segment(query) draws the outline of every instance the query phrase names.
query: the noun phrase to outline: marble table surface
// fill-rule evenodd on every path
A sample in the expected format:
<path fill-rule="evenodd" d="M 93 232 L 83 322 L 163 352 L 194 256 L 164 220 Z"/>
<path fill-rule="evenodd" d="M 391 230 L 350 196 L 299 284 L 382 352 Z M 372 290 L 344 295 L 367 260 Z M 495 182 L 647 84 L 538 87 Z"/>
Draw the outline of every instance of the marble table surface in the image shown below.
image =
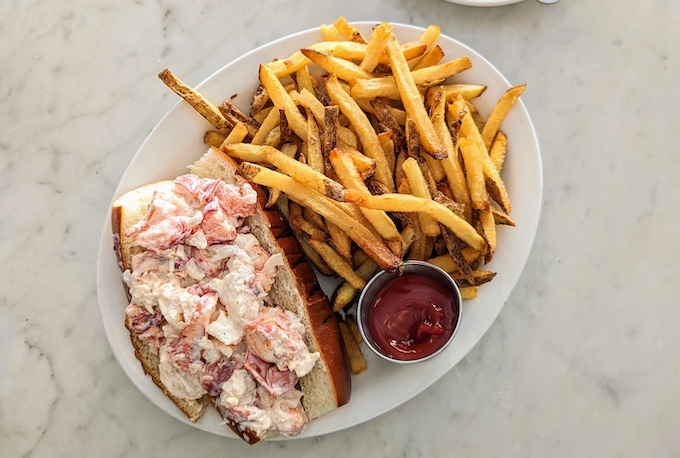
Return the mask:
<path fill-rule="evenodd" d="M 567 457 L 680 456 L 680 358 L 679 239 L 680 169 L 678 104 L 680 100 L 680 1 L 652 0 L 638 2 L 567 0 L 544 6 L 533 0 L 496 8 L 478 8 L 431 0 L 378 0 L 245 2 L 221 1 L 5 0 L 0 5 L 0 279 L 0 456 L 209 456 L 220 455 L 301 457 L 314 456 L 466 456 Z M 96 262 L 103 221 L 114 190 L 126 166 L 152 128 L 177 100 L 155 77 L 166 66 L 196 84 L 233 59 L 259 45 L 297 31 L 334 21 L 340 14 L 351 20 L 385 20 L 422 26 L 434 23 L 493 62 L 511 82 L 529 84 L 522 99 L 532 117 L 541 146 L 544 180 L 542 212 L 535 243 L 522 275 L 497 320 L 466 358 L 424 392 L 390 412 L 358 426 L 317 438 L 260 444 L 253 447 L 186 426 L 150 403 L 132 384 L 118 364 L 105 337 L 96 299 Z"/>

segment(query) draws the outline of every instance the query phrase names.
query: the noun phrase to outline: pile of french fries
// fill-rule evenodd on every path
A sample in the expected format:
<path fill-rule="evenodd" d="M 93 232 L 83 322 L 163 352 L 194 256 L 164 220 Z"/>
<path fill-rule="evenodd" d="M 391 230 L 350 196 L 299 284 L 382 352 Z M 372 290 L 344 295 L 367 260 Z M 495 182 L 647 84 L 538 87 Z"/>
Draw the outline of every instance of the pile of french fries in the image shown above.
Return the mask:
<path fill-rule="evenodd" d="M 331 298 L 336 312 L 346 311 L 370 278 L 380 269 L 398 270 L 404 259 L 424 260 L 445 269 L 458 282 L 464 299 L 475 298 L 479 286 L 491 280 L 496 273 L 486 269 L 497 247 L 496 225 L 515 225 L 511 215 L 511 204 L 501 173 L 507 149 L 507 139 L 499 126 L 524 89 L 524 84 L 508 89 L 484 120 L 472 101 L 485 91 L 486 85 L 449 83 L 448 79 L 472 67 L 469 58 L 459 56 L 443 62 L 444 54 L 437 42 L 441 30 L 436 26 L 427 27 L 418 41 L 400 43 L 393 33 L 393 25 L 384 22 L 375 26 L 367 38 L 341 16 L 334 24 L 319 27 L 324 41 L 313 43 L 285 58 L 260 65 L 259 84 L 247 115 L 228 100 L 217 106 L 165 69 L 159 75 L 165 84 L 188 102 L 215 127 L 204 134 L 204 143 L 221 149 L 240 163 L 239 174 L 269 190 L 268 206 L 279 206 L 311 262 L 323 275 L 337 275 L 344 279 Z M 365 368 L 365 360 L 348 345 L 355 374 Z M 353 322 L 342 323 L 344 336 L 357 335 Z"/>

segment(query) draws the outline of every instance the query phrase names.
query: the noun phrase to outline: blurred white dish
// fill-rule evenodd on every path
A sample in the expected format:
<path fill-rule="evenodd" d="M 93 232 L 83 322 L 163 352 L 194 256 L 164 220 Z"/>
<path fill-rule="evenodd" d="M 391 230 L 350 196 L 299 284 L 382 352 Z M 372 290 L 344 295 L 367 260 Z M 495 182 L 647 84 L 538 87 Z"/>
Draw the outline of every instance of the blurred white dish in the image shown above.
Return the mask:
<path fill-rule="evenodd" d="M 468 6 L 487 7 L 501 6 L 513 4 L 518 3 L 525 0 L 444 0 L 451 3 Z"/>
<path fill-rule="evenodd" d="M 542 196 L 542 172 L 538 143 L 530 118 L 520 100 L 504 120 L 502 127 L 508 138 L 508 154 L 503 170 L 503 175 L 513 206 L 512 216 L 518 227 L 498 227 L 498 248 L 491 266 L 498 274 L 492 282 L 480 288 L 478 297 L 464 306 L 463 319 L 454 342 L 435 358 L 415 365 L 394 365 L 367 353 L 368 370 L 353 378 L 353 389 L 349 404 L 311 422 L 299 437 L 308 438 L 344 429 L 369 420 L 398 406 L 423 391 L 456 365 L 481 338 L 495 320 L 509 296 L 523 269 L 533 242 L 538 222 Z M 128 332 L 124 325 L 124 311 L 128 302 L 113 248 L 109 210 L 102 233 L 98 263 L 97 285 L 99 305 L 106 333 L 116 358 L 131 380 L 149 400 L 177 419 L 200 429 L 228 437 L 236 437 L 211 408 L 195 425 L 164 395 L 144 373 L 134 353 Z M 179 101 L 155 127 L 134 157 L 116 189 L 114 197 L 143 184 L 164 179 L 171 179 L 187 171 L 186 166 L 200 157 L 208 149 L 203 142 L 203 133 L 212 127 L 183 101 Z M 321 40 L 320 29 L 316 28 L 286 37 L 263 46 L 237 59 L 216 72 L 197 87 L 208 98 L 218 103 L 235 95 L 231 101 L 247 112 L 253 94 L 258 84 L 257 76 L 260 63 L 288 56 L 302 47 Z M 498 99 L 511 85 L 491 64 L 473 50 L 453 39 L 442 35 L 438 42 L 448 59 L 468 55 L 474 67 L 451 79 L 456 82 L 486 84 L 489 88 L 475 102 L 481 114 L 487 116 Z M 418 39 L 423 32 L 422 28 L 406 25 L 393 24 L 396 37 L 404 42 Z M 327 294 L 337 284 L 337 280 L 320 277 L 320 282 Z M 374 21 L 355 24 L 362 33 L 369 37 Z"/>

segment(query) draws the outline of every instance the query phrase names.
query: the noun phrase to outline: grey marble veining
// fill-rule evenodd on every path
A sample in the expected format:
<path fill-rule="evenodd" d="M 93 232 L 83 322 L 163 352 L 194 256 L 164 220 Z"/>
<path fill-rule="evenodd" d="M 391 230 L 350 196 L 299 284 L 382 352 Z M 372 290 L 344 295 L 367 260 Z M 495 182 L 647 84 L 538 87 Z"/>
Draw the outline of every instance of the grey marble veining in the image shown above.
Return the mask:
<path fill-rule="evenodd" d="M 680 442 L 676 433 L 680 418 L 679 305 L 676 280 L 680 265 L 679 223 L 680 170 L 678 109 L 680 70 L 680 2 L 662 0 L 639 2 L 565 0 L 549 6 L 531 0 L 499 8 L 471 8 L 434 0 L 236 2 L 232 1 L 33 1 L 4 1 L 0 7 L 0 279 L 0 456 L 171 456 L 239 454 L 243 456 L 518 456 L 679 456 Z M 496 323 L 463 361 L 425 392 L 383 416 L 356 427 L 320 438 L 263 444 L 254 447 L 199 431 L 176 421 L 146 400 L 121 370 L 104 335 L 96 299 L 95 266 L 102 223 L 115 186 L 142 141 L 177 99 L 155 78 L 158 71 L 169 66 L 189 82 L 198 83 L 232 59 L 271 40 L 333 20 L 341 15 L 351 20 L 385 20 L 425 26 L 431 23 L 483 54 L 513 82 L 528 82 L 523 100 L 532 117 L 541 145 L 544 176 L 544 200 L 537 238 L 525 270 Z"/>

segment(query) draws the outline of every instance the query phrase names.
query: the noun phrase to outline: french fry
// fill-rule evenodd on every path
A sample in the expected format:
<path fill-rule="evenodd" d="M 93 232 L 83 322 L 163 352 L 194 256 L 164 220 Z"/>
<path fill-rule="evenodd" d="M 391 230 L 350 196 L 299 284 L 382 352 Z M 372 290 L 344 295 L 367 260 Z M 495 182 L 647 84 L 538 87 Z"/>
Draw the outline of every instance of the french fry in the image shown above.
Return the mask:
<path fill-rule="evenodd" d="M 485 123 L 481 135 L 484 141 L 486 148 L 489 149 L 494 138 L 502 122 L 505 118 L 507 114 L 522 93 L 526 89 L 526 84 L 522 84 L 508 89 L 495 105 Z"/>
<path fill-rule="evenodd" d="M 348 282 L 346 281 L 337 288 L 334 294 L 333 301 L 334 311 L 338 311 L 350 303 L 362 288 L 357 288 Z M 379 269 L 378 264 L 370 258 L 367 258 L 353 273 L 365 281 L 368 281 Z"/>
<path fill-rule="evenodd" d="M 455 271 L 450 273 L 452 277 L 459 285 L 464 287 L 469 286 L 479 286 L 492 280 L 496 275 L 496 273 L 491 271 L 485 270 L 472 270 L 472 282 L 469 281 L 461 275 Z"/>
<path fill-rule="evenodd" d="M 364 181 L 373 176 L 375 172 L 375 161 L 349 145 L 348 145 L 343 142 L 339 142 L 338 148 L 345 154 L 350 157 L 360 177 Z"/>
<path fill-rule="evenodd" d="M 466 100 L 477 98 L 486 90 L 487 86 L 485 85 L 461 84 L 447 84 L 445 85 L 440 85 L 437 87 L 432 87 L 427 91 L 425 100 L 427 105 L 432 105 L 433 101 L 432 99 L 440 87 L 442 87 L 444 91 L 444 98 L 447 103 L 452 101 L 459 96 Z"/>
<path fill-rule="evenodd" d="M 313 93 L 315 89 L 311 74 L 310 74 L 308 66 L 304 66 L 295 72 L 295 80 L 297 84 L 297 91 L 299 92 L 303 90 L 306 90 Z"/>
<path fill-rule="evenodd" d="M 251 115 L 254 116 L 262 111 L 270 100 L 269 96 L 263 86 L 260 84 L 257 88 L 251 102 Z"/>
<path fill-rule="evenodd" d="M 367 72 L 372 72 L 380 62 L 380 58 L 384 53 L 385 45 L 391 34 L 393 29 L 392 25 L 386 22 L 384 22 L 375 27 L 369 39 L 365 55 L 360 64 L 361 69 Z"/>
<path fill-rule="evenodd" d="M 339 31 L 334 26 L 326 24 L 321 24 L 320 29 L 324 41 L 340 41 Z"/>
<path fill-rule="evenodd" d="M 347 353 L 352 374 L 358 374 L 367 369 L 366 361 L 364 356 L 350 329 L 345 322 L 340 320 L 339 322 L 341 333 Z"/>
<path fill-rule="evenodd" d="M 219 147 L 222 148 L 232 144 L 240 143 L 247 137 L 248 133 L 248 129 L 242 122 L 237 122 L 230 133 L 222 142 Z"/>
<path fill-rule="evenodd" d="M 324 108 L 324 123 L 320 133 L 321 145 L 321 151 L 324 162 L 325 171 L 328 176 L 334 176 L 333 168 L 329 158 L 331 151 L 337 147 L 337 133 L 339 125 L 339 110 L 337 106 L 328 106 Z"/>
<path fill-rule="evenodd" d="M 463 153 L 466 170 L 467 175 L 468 163 L 464 154 L 467 154 L 471 159 L 474 155 L 474 162 L 480 162 L 486 186 L 489 195 L 498 203 L 502 210 L 508 214 L 511 214 L 511 203 L 507 194 L 507 191 L 498 171 L 489 157 L 488 151 L 485 146 L 484 141 L 470 113 L 466 112 L 461 121 L 460 130 L 461 134 L 469 140 L 468 145 L 467 153 Z M 479 210 L 484 211 L 489 211 L 488 201 L 480 207 L 475 207 L 475 200 L 472 198 L 472 205 Z M 448 106 L 450 110 L 453 106 L 459 106 L 465 102 L 460 96 L 455 102 Z"/>
<path fill-rule="evenodd" d="M 494 255 L 497 243 L 496 225 L 493 213 L 491 211 L 487 212 L 480 212 L 478 215 L 482 230 L 482 234 L 487 243 L 487 249 L 485 255 L 485 262 L 489 263 Z"/>
<path fill-rule="evenodd" d="M 446 157 L 446 152 L 444 148 L 436 134 L 422 102 L 418 89 L 412 77 L 406 61 L 395 38 L 391 37 L 386 46 L 386 51 L 394 76 L 395 81 L 402 99 L 402 102 L 407 113 L 414 121 L 418 129 L 421 139 L 425 151 L 436 159 L 442 159 Z"/>
<path fill-rule="evenodd" d="M 279 126 L 280 120 L 280 114 L 279 109 L 275 108 L 270 110 L 266 117 L 261 124 L 259 130 L 252 139 L 250 143 L 257 145 L 264 144 L 267 137 L 273 129 Z"/>
<path fill-rule="evenodd" d="M 470 246 L 478 250 L 483 250 L 486 245 L 485 241 L 470 224 L 443 205 L 433 201 L 410 195 L 400 194 L 386 194 L 377 196 L 355 189 L 345 189 L 345 201 L 354 203 L 360 206 L 387 211 L 396 211 L 412 213 L 422 212 L 428 214 L 451 230 L 454 234 Z"/>
<path fill-rule="evenodd" d="M 439 63 L 444 56 L 444 52 L 439 45 L 434 45 L 427 53 L 423 55 L 419 62 L 414 66 L 412 68 L 413 71 L 428 67 L 433 66 Z"/>
<path fill-rule="evenodd" d="M 463 157 L 463 161 L 465 165 L 466 182 L 467 182 L 472 207 L 481 211 L 489 211 L 490 205 L 482 165 L 483 160 L 481 155 L 486 154 L 477 145 L 466 138 L 460 138 L 458 141 L 458 146 Z"/>
<path fill-rule="evenodd" d="M 223 135 L 228 135 L 231 129 L 232 125 L 223 115 L 218 108 L 209 100 L 197 91 L 187 85 L 177 77 L 168 69 L 164 69 L 157 75 L 161 80 L 169 88 L 188 103 Z"/>
<path fill-rule="evenodd" d="M 418 87 L 428 87 L 438 84 L 448 78 L 472 67 L 472 65 L 468 57 L 463 57 L 444 63 L 420 69 L 409 73 L 419 95 Z M 351 84 L 351 93 L 353 97 L 367 98 L 369 99 L 380 97 L 396 100 L 404 97 L 403 93 L 399 90 L 395 76 L 387 76 L 383 77 L 366 79 L 358 79 Z"/>
<path fill-rule="evenodd" d="M 215 131 L 206 131 L 203 140 L 205 144 L 211 146 L 215 147 L 219 147 L 225 139 L 226 137 L 220 133 Z"/>
<path fill-rule="evenodd" d="M 496 169 L 500 172 L 504 163 L 507 150 L 507 138 L 503 132 L 498 131 L 491 145 L 489 153 L 492 162 Z"/>
<path fill-rule="evenodd" d="M 286 116 L 291 128 L 302 140 L 306 140 L 307 128 L 307 124 L 305 119 L 298 109 L 297 106 L 283 86 L 278 78 L 270 68 L 261 64 L 259 74 L 260 81 L 267 91 L 275 106 L 280 109 L 284 109 Z"/>
<path fill-rule="evenodd" d="M 330 153 L 330 159 L 337 174 L 338 179 L 345 187 L 359 189 L 369 194 L 369 192 L 364 182 L 356 168 L 350 156 L 336 149 Z M 383 211 L 360 208 L 366 218 L 386 241 L 398 241 L 401 245 L 402 237 L 391 218 Z"/>
<path fill-rule="evenodd" d="M 289 208 L 289 223 L 295 225 L 308 235 L 311 239 L 323 242 L 327 241 L 327 234 L 313 223 L 305 219 L 303 215 L 303 210 L 301 206 L 294 202 L 290 201 L 288 204 Z"/>
<path fill-rule="evenodd" d="M 425 179 L 417 162 L 412 156 L 404 161 L 402 166 L 408 181 L 412 194 L 418 197 L 431 200 L 432 198 Z M 429 237 L 436 237 L 440 232 L 439 224 L 435 219 L 428 215 L 423 213 L 419 214 L 420 225 L 423 233 Z"/>
<path fill-rule="evenodd" d="M 493 214 L 494 220 L 496 225 L 506 225 L 514 227 L 516 225 L 515 221 L 506 214 L 499 210 L 491 206 L 491 213 Z"/>
<path fill-rule="evenodd" d="M 246 127 L 248 131 L 248 136 L 252 137 L 256 134 L 260 127 L 260 124 L 251 117 L 248 116 L 239 109 L 234 104 L 227 100 L 219 107 L 220 111 L 227 120 L 233 125 L 240 123 Z"/>
<path fill-rule="evenodd" d="M 469 286 L 467 287 L 461 287 L 459 288 L 461 295 L 462 300 L 467 300 L 476 298 L 478 293 L 478 288 L 475 286 Z"/>
<path fill-rule="evenodd" d="M 275 166 L 282 172 L 296 180 L 297 182 L 310 188 L 331 199 L 341 202 L 343 201 L 344 190 L 341 184 L 335 181 L 323 174 L 313 169 L 308 165 L 302 163 L 292 158 L 273 147 L 265 146 L 251 145 L 242 143 L 237 145 L 229 145 L 225 147 L 225 152 L 231 156 L 236 157 L 244 161 L 267 162 Z"/>
<path fill-rule="evenodd" d="M 344 36 L 351 41 L 358 43 L 365 44 L 368 42 L 354 26 L 350 25 L 344 17 L 340 16 L 334 23 L 335 28 L 339 31 L 340 34 Z"/>
<path fill-rule="evenodd" d="M 442 230 L 442 237 L 445 243 L 446 248 L 449 255 L 458 268 L 458 270 L 462 273 L 464 277 L 470 281 L 472 280 L 472 268 L 465 258 L 459 246 L 457 237 L 444 227 Z"/>
<path fill-rule="evenodd" d="M 464 206 L 465 215 L 465 219 L 471 221 L 471 207 L 470 196 L 466 179 L 465 174 L 458 159 L 458 155 L 448 127 L 446 123 L 445 100 L 443 90 L 441 86 L 437 92 L 439 96 L 433 97 L 431 109 L 431 117 L 433 125 L 447 152 L 447 157 L 441 161 L 439 163 L 446 177 L 447 182 L 452 193 L 454 200 Z"/>
<path fill-rule="evenodd" d="M 375 177 L 393 190 L 395 185 L 384 154 L 376 133 L 366 115 L 359 107 L 351 96 L 344 91 L 335 75 L 331 74 L 325 79 L 326 85 L 326 91 L 332 100 L 355 128 L 364 149 L 364 153 L 376 162 L 376 168 Z"/>
<path fill-rule="evenodd" d="M 393 254 L 386 245 L 365 226 L 355 219 L 350 217 L 339 205 L 335 205 L 332 200 L 295 181 L 293 178 L 252 163 L 244 162 L 239 165 L 238 172 L 247 179 L 261 185 L 278 189 L 285 193 L 289 199 L 309 208 L 323 216 L 327 222 L 332 222 L 338 226 L 362 249 L 384 269 L 391 271 L 398 269 L 402 264 L 401 259 Z"/>
<path fill-rule="evenodd" d="M 406 148 L 406 138 L 405 133 L 400 124 L 389 109 L 389 106 L 383 101 L 379 99 L 372 99 L 370 103 L 378 120 L 385 126 L 392 135 L 395 148 L 400 149 Z M 392 171 L 394 168 L 393 164 L 390 164 Z"/>
<path fill-rule="evenodd" d="M 321 143 L 319 129 L 318 125 L 312 113 L 309 111 L 307 118 L 308 133 L 307 134 L 307 152 L 306 156 L 308 165 L 314 170 L 320 173 L 323 173 L 325 169 L 323 156 L 321 148 Z"/>
<path fill-rule="evenodd" d="M 426 44 L 426 49 L 423 55 L 412 59 L 408 62 L 409 68 L 413 69 L 420 61 L 432 48 L 435 44 L 439 37 L 441 33 L 441 31 L 439 27 L 435 25 L 430 25 L 423 33 L 419 39 L 419 42 Z"/>
<path fill-rule="evenodd" d="M 309 243 L 336 273 L 356 289 L 362 289 L 366 286 L 366 281 L 357 275 L 348 261 L 346 257 L 342 256 L 326 243 L 318 240 L 310 239 Z"/>
<path fill-rule="evenodd" d="M 352 81 L 355 79 L 370 78 L 374 77 L 371 73 L 364 70 L 357 65 L 347 60 L 336 57 L 328 53 L 320 52 L 309 48 L 300 50 L 304 55 L 313 62 L 321 67 L 328 72 L 336 74 L 338 78 L 347 81 Z"/>
<path fill-rule="evenodd" d="M 394 169 L 396 164 L 396 156 L 394 143 L 392 139 L 392 132 L 382 132 L 378 135 L 378 139 L 382 147 L 390 172 L 394 173 Z M 362 177 L 364 175 L 362 172 Z M 372 174 L 368 176 L 372 176 Z"/>
<path fill-rule="evenodd" d="M 326 224 L 327 231 L 329 235 L 334 248 L 341 256 L 347 259 L 351 259 L 351 240 L 348 234 L 344 232 L 342 228 L 330 221 L 327 221 Z"/>
<path fill-rule="evenodd" d="M 307 47 L 316 51 L 329 53 L 336 57 L 353 61 L 361 61 L 365 55 L 368 44 L 364 44 L 348 41 L 329 41 L 315 43 Z M 311 60 L 306 57 L 301 51 L 297 51 L 286 58 L 273 61 L 266 64 L 274 73 L 279 78 L 290 75 L 297 72 L 301 68 L 310 64 Z M 426 44 L 418 42 L 406 42 L 401 47 L 405 59 L 409 59 L 422 55 L 426 48 Z M 380 64 L 388 64 L 387 56 L 382 56 L 380 60 Z"/>

